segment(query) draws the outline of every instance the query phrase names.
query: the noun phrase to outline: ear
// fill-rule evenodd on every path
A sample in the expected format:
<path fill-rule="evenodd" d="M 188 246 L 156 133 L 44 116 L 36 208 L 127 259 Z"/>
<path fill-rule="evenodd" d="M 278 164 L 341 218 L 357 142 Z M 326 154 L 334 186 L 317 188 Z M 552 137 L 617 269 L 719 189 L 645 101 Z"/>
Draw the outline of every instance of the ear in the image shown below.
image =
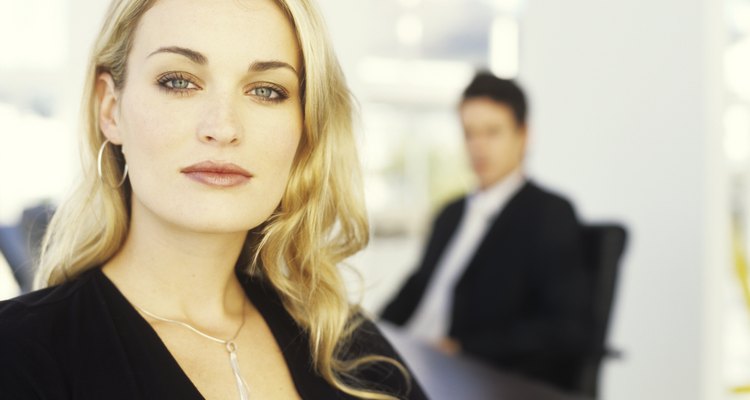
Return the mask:
<path fill-rule="evenodd" d="M 96 94 L 99 111 L 98 120 L 101 131 L 108 140 L 114 144 L 121 145 L 122 141 L 118 127 L 119 118 L 118 105 L 118 93 L 115 87 L 111 74 L 107 72 L 103 72 L 97 77 L 96 86 Z"/>
<path fill-rule="evenodd" d="M 525 123 L 518 124 L 516 130 L 517 128 L 517 133 L 518 133 L 524 136 L 527 136 L 529 130 L 528 128 L 528 124 L 527 122 L 523 122 Z"/>

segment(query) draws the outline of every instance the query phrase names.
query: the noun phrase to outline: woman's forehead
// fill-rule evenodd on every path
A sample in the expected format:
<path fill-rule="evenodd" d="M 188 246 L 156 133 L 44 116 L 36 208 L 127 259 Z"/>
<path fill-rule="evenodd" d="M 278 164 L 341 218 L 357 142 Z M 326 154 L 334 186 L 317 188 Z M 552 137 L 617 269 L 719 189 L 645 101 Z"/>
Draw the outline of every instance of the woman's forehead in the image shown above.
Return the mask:
<path fill-rule="evenodd" d="M 159 0 L 142 17 L 136 30 L 130 55 L 131 61 L 144 60 L 151 54 L 161 48 L 175 47 L 189 49 L 204 55 L 209 65 L 229 65 L 237 63 L 244 65 L 260 60 L 273 60 L 285 62 L 295 67 L 297 71 L 301 69 L 298 46 L 294 28 L 283 10 L 272 0 Z"/>

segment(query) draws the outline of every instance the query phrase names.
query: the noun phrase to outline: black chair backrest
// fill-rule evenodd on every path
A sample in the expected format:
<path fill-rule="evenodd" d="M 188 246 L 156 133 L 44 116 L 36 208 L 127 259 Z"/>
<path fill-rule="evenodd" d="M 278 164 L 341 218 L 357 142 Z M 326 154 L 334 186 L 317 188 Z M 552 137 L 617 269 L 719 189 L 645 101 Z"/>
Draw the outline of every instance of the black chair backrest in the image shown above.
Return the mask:
<path fill-rule="evenodd" d="M 607 341 L 608 329 L 614 301 L 619 271 L 620 259 L 625 249 L 627 234 L 625 228 L 617 224 L 599 224 L 582 226 L 582 233 L 584 245 L 585 263 L 588 269 L 591 285 L 592 301 L 591 305 L 593 329 L 591 340 L 591 351 L 586 357 L 583 365 L 581 377 L 581 392 L 592 398 L 597 398 L 598 390 L 599 371 L 603 357 L 608 354 Z"/>

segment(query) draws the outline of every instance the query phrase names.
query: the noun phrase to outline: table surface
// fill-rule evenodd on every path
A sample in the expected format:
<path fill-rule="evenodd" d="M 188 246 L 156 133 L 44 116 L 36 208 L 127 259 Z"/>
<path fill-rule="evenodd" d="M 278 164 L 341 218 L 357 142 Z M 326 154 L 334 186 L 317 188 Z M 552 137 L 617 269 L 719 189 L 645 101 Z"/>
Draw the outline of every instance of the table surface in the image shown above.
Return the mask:
<path fill-rule="evenodd" d="M 478 400 L 591 400 L 589 398 L 567 394 L 547 385 L 505 372 L 489 366 L 478 360 L 462 355 L 452 357 L 441 353 L 423 342 L 409 336 L 399 328 L 386 322 L 379 321 L 378 326 L 399 352 L 431 400 L 454 400 L 459 399 Z"/>

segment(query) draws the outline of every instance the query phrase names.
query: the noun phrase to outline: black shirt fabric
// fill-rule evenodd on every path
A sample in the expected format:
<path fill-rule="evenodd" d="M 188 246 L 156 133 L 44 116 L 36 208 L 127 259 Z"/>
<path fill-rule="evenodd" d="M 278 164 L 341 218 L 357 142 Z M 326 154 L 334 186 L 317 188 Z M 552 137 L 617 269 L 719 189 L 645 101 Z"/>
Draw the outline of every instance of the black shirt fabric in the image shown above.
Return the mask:
<path fill-rule="evenodd" d="M 204 398 L 178 364 L 154 330 L 99 268 L 93 268 L 67 283 L 34 292 L 0 303 L 0 400 L 42 399 L 46 400 L 79 399 L 129 399 L 190 400 Z M 304 399 L 353 399 L 335 388 L 313 371 L 307 335 L 295 322 L 283 306 L 277 293 L 259 278 L 253 278 L 237 273 L 248 297 L 266 321 L 282 352 L 298 393 Z M 384 363 L 376 363 L 357 372 L 356 377 L 371 387 L 405 399 L 422 399 L 426 397 L 416 381 L 412 378 L 409 392 L 407 382 L 396 368 Z M 367 354 L 385 355 L 404 363 L 373 323 L 366 321 L 356 331 L 344 357 L 351 358 Z"/>

